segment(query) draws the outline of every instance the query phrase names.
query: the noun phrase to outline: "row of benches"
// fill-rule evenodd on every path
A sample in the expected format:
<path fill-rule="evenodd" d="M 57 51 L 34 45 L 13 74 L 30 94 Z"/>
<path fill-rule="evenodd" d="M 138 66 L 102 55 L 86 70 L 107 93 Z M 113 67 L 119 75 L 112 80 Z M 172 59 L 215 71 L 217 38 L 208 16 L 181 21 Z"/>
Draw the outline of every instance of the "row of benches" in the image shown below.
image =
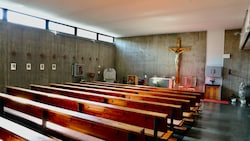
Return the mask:
<path fill-rule="evenodd" d="M 178 90 L 165 89 L 171 91 L 167 92 L 162 92 L 154 91 L 158 89 L 157 87 L 146 86 L 140 85 L 132 85 L 124 84 L 101 82 L 96 83 L 92 82 L 80 82 L 85 84 L 67 82 L 64 84 L 71 85 L 73 86 L 67 86 L 59 84 L 49 84 L 54 87 L 55 87 L 71 89 L 76 90 L 93 92 L 105 94 L 110 95 L 118 96 L 130 99 L 143 100 L 156 102 L 161 103 L 169 103 L 177 105 L 181 105 L 181 108 L 179 112 L 182 112 L 182 116 L 178 116 L 177 112 L 173 114 L 178 117 L 171 117 L 176 119 L 180 118 L 187 121 L 193 121 L 184 117 L 191 117 L 192 113 L 189 112 L 192 111 L 199 111 L 197 110 L 201 106 L 196 104 L 200 103 L 200 99 L 203 99 L 204 93 L 202 92 L 190 91 L 182 93 L 182 91 L 179 92 L 181 93 L 177 93 Z M 145 90 L 135 90 L 139 87 L 148 87 L 153 89 L 151 91 Z M 170 117 L 173 115 L 169 113 Z M 79 87 L 74 87 L 76 86 L 81 86 Z M 121 88 L 116 88 L 116 87 L 120 87 Z M 129 89 L 126 87 L 130 87 Z M 101 86 L 104 85 L 106 86 Z"/>
<path fill-rule="evenodd" d="M 119 92 L 113 93 L 109 91 L 100 91 L 101 89 L 93 91 L 81 89 L 84 85 L 81 86 L 76 83 L 66 83 L 69 85 L 55 84 L 49 84 L 54 87 L 35 85 L 31 85 L 32 90 L 15 87 L 7 86 L 7 93 L 12 95 L 1 94 L 2 115 L 7 115 L 6 113 L 14 115 L 18 112 L 24 113 L 43 120 L 41 126 L 47 130 L 48 130 L 48 123 L 54 124 L 72 130 L 97 137 L 106 140 L 166 140 L 174 133 L 168 129 L 169 126 L 172 131 L 175 125 L 181 126 L 183 117 L 183 111 L 188 112 L 190 111 L 190 102 L 171 98 L 170 99 L 151 96 L 144 96 L 134 95 L 130 93 Z M 24 103 L 22 99 L 15 100 L 17 96 L 32 100 L 32 101 L 26 100 Z M 73 134 L 68 134 L 67 138 L 71 137 L 71 138 L 75 139 L 78 137 L 72 137 Z M 15 112 L 9 112 L 11 108 L 15 110 Z M 55 131 L 54 132 L 58 133 L 63 130 Z M 171 104 L 171 101 L 177 100 Z M 185 104 L 181 104 L 181 102 L 185 102 Z M 42 103 L 44 105 L 38 105 Z M 167 117 L 172 117 L 168 119 Z"/>

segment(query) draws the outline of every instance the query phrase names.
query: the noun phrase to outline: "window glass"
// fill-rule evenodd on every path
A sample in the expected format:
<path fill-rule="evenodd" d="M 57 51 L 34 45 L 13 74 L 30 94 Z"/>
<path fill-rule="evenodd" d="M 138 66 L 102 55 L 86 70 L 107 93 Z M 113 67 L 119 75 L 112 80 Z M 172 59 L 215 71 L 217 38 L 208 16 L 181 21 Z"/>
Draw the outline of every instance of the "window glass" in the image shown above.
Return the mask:
<path fill-rule="evenodd" d="M 98 40 L 108 42 L 113 43 L 113 37 L 100 34 L 98 36 Z"/>
<path fill-rule="evenodd" d="M 74 33 L 74 28 L 69 26 L 57 23 L 51 22 L 49 22 L 49 30 L 50 30 L 66 33 L 75 35 L 74 34 L 75 32 Z"/>
<path fill-rule="evenodd" d="M 3 16 L 3 9 L 0 9 L 0 20 L 2 20 Z"/>
<path fill-rule="evenodd" d="M 37 28 L 45 29 L 45 20 L 30 16 L 19 13 L 14 12 L 12 11 L 8 11 L 7 14 L 7 18 L 8 22 L 10 22 L 23 25 L 29 26 Z"/>
<path fill-rule="evenodd" d="M 45 29 L 46 24 L 46 20 L 41 18 L 35 17 L 17 12 L 9 10 L 7 12 L 7 21 L 9 22 L 23 25 L 38 28 Z M 112 43 L 114 42 L 113 40 L 114 38 L 110 36 L 96 33 L 96 32 L 77 28 L 77 36 L 95 40 L 97 40 L 97 36 L 98 36 L 98 40 Z M 69 26 L 71 25 L 66 25 L 51 21 L 49 21 L 48 28 L 52 31 L 65 33 L 73 35 L 75 35 L 75 27 Z M 3 13 L 3 9 L 0 8 L 0 20 L 2 20 L 4 12 Z"/>
<path fill-rule="evenodd" d="M 85 30 L 79 29 L 77 31 L 77 36 L 87 38 L 96 40 L 97 34 L 93 32 Z"/>

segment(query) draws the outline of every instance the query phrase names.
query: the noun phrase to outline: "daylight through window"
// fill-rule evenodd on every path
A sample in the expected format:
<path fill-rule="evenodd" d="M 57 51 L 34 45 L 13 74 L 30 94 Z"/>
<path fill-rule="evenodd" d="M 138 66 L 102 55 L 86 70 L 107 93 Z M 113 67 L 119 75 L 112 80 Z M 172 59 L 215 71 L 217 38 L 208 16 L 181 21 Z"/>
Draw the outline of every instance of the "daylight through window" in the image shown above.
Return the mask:
<path fill-rule="evenodd" d="M 77 31 L 77 36 L 87 38 L 96 40 L 97 36 L 97 34 L 93 32 L 85 30 L 79 29 Z"/>
<path fill-rule="evenodd" d="M 74 33 L 74 28 L 66 25 L 64 25 L 57 23 L 53 22 L 49 22 L 49 30 L 60 32 L 74 35 L 75 31 Z"/>
<path fill-rule="evenodd" d="M 4 9 L 0 7 L 0 20 L 7 20 L 7 22 L 9 22 L 13 23 L 27 26 L 37 28 L 49 30 L 55 33 L 55 34 L 59 33 L 63 33 L 70 34 L 74 36 L 77 36 L 93 40 L 98 40 L 106 42 L 113 43 L 114 41 L 114 37 L 106 35 L 85 29 L 84 29 L 61 23 L 59 23 L 56 21 L 51 21 L 47 19 L 41 18 L 31 15 L 19 12 L 14 11 L 12 10 Z M 4 10 L 6 11 L 6 16 L 4 11 Z M 48 20 L 48 24 L 47 22 Z"/>
<path fill-rule="evenodd" d="M 29 26 L 37 28 L 45 29 L 45 20 L 30 16 L 18 13 L 11 11 L 9 11 L 7 12 L 8 22 L 10 22 L 23 25 Z"/>
<path fill-rule="evenodd" d="M 3 9 L 1 9 L 0 12 L 0 20 L 4 19 L 3 18 Z"/>
<path fill-rule="evenodd" d="M 101 42 L 102 41 L 113 43 L 113 37 L 100 34 L 99 33 L 98 38 Z"/>

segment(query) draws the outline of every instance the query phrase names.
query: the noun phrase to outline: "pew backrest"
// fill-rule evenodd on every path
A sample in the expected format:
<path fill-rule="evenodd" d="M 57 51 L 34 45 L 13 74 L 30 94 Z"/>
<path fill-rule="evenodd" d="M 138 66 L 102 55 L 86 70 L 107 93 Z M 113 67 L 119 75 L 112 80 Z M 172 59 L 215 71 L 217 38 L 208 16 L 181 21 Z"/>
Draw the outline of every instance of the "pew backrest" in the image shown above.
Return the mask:
<path fill-rule="evenodd" d="M 180 93 L 186 95 L 191 95 L 200 97 L 202 100 L 204 97 L 204 92 L 200 91 L 187 90 L 183 89 L 169 88 L 157 87 L 141 85 L 136 85 L 126 84 L 116 83 L 102 82 L 98 81 L 95 81 L 91 82 L 82 82 L 80 83 L 86 84 L 97 85 L 113 87 L 123 88 L 132 89 L 130 88 L 140 90 L 142 89 L 147 91 L 151 91 L 166 92 L 170 92 L 179 94 Z"/>
<path fill-rule="evenodd" d="M 45 104 L 40 103 L 25 99 L 1 93 L 0 92 L 1 112 L 4 106 L 6 107 L 17 110 L 24 113 L 43 119 L 43 126 L 46 126 L 47 121 L 54 123 L 82 132 L 99 137 L 103 139 L 112 140 L 116 141 L 119 140 L 125 140 L 123 141 L 132 140 L 130 141 L 137 140 L 145 140 L 144 128 L 132 125 L 114 121 L 89 115 L 57 107 Z"/>
<path fill-rule="evenodd" d="M 159 113 L 148 111 L 131 108 L 114 105 L 91 101 L 74 98 L 65 96 L 37 91 L 23 88 L 10 86 L 6 86 L 7 92 L 7 93 L 15 96 L 28 98 L 28 99 L 60 107 L 80 112 L 110 119 L 135 125 L 140 126 L 158 131 L 158 127 L 161 131 L 167 131 L 167 114 Z M 158 125 L 155 125 L 156 122 L 158 122 Z M 134 118 L 129 118 L 129 117 L 133 117 Z"/>
<path fill-rule="evenodd" d="M 135 100 L 126 100 L 123 98 L 105 95 L 103 95 L 87 92 L 80 91 L 68 89 L 66 89 L 58 87 L 54 87 L 46 86 L 32 84 L 30 85 L 31 89 L 45 92 L 63 95 L 76 98 L 94 101 L 104 103 L 115 105 L 123 106 L 133 108 L 145 110 L 149 111 L 153 111 L 162 113 L 166 113 L 166 111 L 160 109 L 162 108 L 158 108 L 155 106 L 158 106 L 154 104 L 153 103 L 154 107 L 151 107 L 151 105 L 145 104 L 146 102 Z M 177 109 L 169 109 L 172 111 L 169 111 L 170 115 L 167 113 L 169 118 L 168 123 L 172 129 L 175 122 L 176 124 L 176 119 L 177 120 L 182 120 L 182 114 L 181 107 L 180 105 L 175 108 Z M 178 121 L 177 123 L 181 123 L 181 121 Z"/>
<path fill-rule="evenodd" d="M 191 106 L 195 106 L 196 103 L 201 101 L 200 100 L 198 97 L 194 96 L 180 94 L 176 93 L 160 92 L 149 91 L 141 90 L 130 89 L 121 87 L 117 88 L 118 87 L 109 87 L 105 86 L 91 85 L 86 82 L 76 83 L 67 82 L 66 84 L 69 84 L 77 86 L 92 88 L 101 89 L 116 91 L 130 93 L 141 95 L 148 96 L 154 96 L 168 98 L 174 98 L 181 99 L 190 100 L 190 102 Z M 87 89 L 85 88 L 85 90 L 89 90 Z"/>
<path fill-rule="evenodd" d="M 129 99 L 133 99 L 149 101 L 164 103 L 169 104 L 182 105 L 182 110 L 185 111 L 190 111 L 190 100 L 185 99 L 181 99 L 173 98 L 163 97 L 147 95 L 140 95 L 132 93 L 124 92 L 120 92 L 119 89 L 116 89 L 116 91 L 112 90 L 113 89 L 109 90 L 109 88 L 103 87 L 105 88 L 99 87 L 95 88 L 87 87 L 86 88 L 84 84 L 76 83 L 66 82 L 65 84 L 67 85 L 78 86 L 82 88 L 78 90 L 80 90 L 90 92 L 94 92 L 102 94 L 115 96 L 120 97 L 128 98 Z"/>

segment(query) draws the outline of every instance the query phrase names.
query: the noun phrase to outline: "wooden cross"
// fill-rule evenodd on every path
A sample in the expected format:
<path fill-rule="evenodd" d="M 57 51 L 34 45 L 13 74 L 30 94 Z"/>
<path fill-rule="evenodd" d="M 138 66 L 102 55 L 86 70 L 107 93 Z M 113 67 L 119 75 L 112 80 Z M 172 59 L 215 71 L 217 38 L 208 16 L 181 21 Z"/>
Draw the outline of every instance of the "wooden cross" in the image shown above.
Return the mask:
<path fill-rule="evenodd" d="M 175 53 L 176 57 L 175 55 L 175 62 L 176 74 L 175 83 L 178 84 L 179 84 L 179 79 L 180 69 L 181 55 L 184 51 L 188 51 L 191 50 L 191 47 L 181 47 L 181 39 L 178 39 L 177 42 L 177 47 L 170 47 L 167 49 Z"/>

